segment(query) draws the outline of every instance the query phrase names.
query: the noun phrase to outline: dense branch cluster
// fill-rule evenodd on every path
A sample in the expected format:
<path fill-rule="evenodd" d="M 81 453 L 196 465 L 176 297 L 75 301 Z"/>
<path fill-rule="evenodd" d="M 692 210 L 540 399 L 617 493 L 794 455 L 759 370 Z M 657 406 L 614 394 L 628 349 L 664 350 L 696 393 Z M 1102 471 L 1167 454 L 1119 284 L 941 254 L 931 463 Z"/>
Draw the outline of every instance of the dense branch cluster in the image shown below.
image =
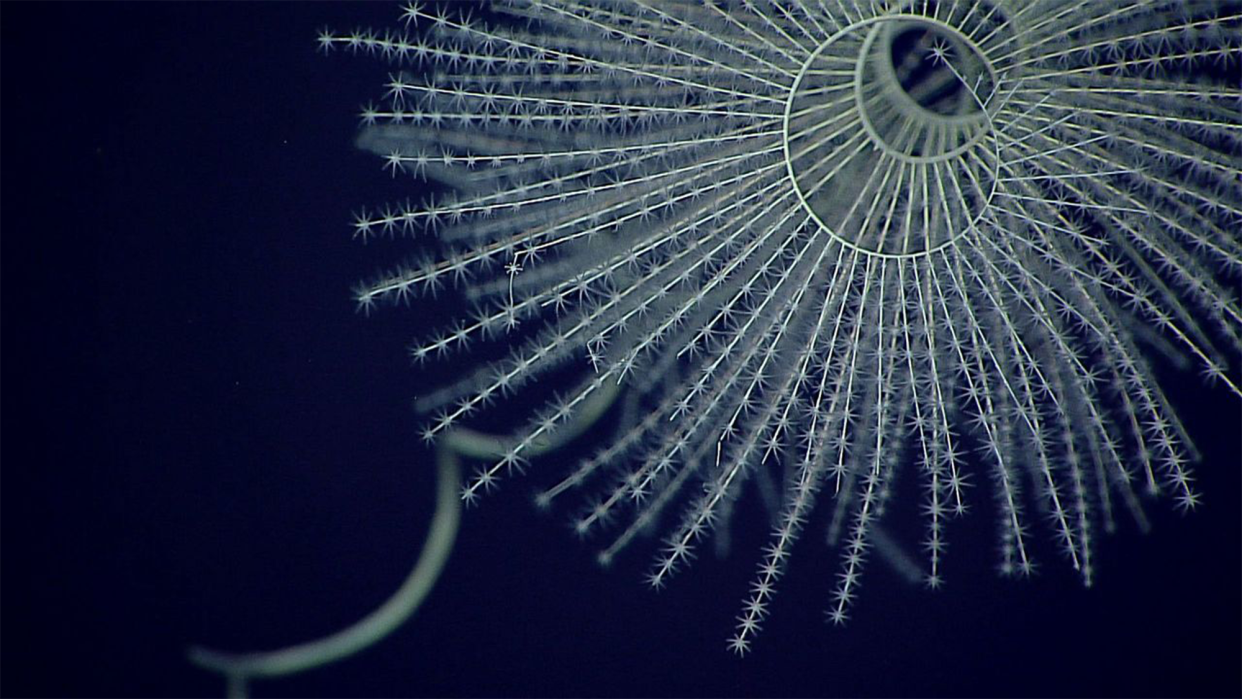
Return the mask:
<path fill-rule="evenodd" d="M 360 143 L 396 171 L 447 185 L 444 195 L 359 215 L 357 236 L 435 234 L 436 250 L 357 289 L 362 307 L 456 289 L 475 309 L 454 325 L 422 336 L 411 350 L 420 363 L 485 344 L 509 349 L 424 398 L 430 440 L 557 369 L 577 367 L 582 381 L 521 425 L 503 458 L 482 466 L 463 490 L 469 501 L 491 488 L 573 420 L 590 397 L 621 382 L 627 393 L 614 438 L 539 496 L 545 506 L 572 492 L 603 488 L 575 524 L 581 534 L 615 528 L 600 557 L 608 561 L 660 518 L 674 520 L 648 579 L 662 586 L 727 517 L 746 483 L 769 479 L 782 490 L 771 536 L 730 645 L 743 653 L 760 628 L 793 546 L 821 500 L 843 558 L 828 616 L 842 622 L 854 601 L 898 472 L 921 485 L 927 584 L 940 585 L 948 523 L 988 490 L 995 504 L 1002 572 L 1025 575 L 1034 566 L 1030 538 L 1045 532 L 1090 585 L 1096 540 L 1122 510 L 1145 527 L 1140 497 L 1165 493 L 1187 509 L 1199 500 L 1188 465 L 1197 454 L 1154 376 L 1143 347 L 1153 344 L 1190 358 L 1206 375 L 1237 395 L 1242 323 L 1237 284 L 1242 272 L 1242 8 L 1215 1 L 925 0 L 512 0 L 487 11 L 409 5 L 402 32 L 323 33 L 320 45 L 379 55 L 397 65 L 382 105 L 365 107 Z"/>

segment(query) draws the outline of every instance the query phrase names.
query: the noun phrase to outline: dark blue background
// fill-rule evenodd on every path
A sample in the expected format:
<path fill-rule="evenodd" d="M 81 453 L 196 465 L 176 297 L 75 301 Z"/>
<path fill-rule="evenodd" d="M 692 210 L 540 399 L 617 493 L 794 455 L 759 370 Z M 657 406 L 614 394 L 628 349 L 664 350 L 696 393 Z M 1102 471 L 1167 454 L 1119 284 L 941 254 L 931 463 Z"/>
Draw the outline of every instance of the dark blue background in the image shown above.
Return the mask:
<path fill-rule="evenodd" d="M 419 550 L 431 509 L 434 474 L 409 402 L 428 379 L 409 366 L 404 346 L 446 317 L 426 303 L 362 318 L 350 304 L 351 284 L 410 252 L 409 241 L 360 244 L 350 240 L 351 211 L 406 196 L 417 185 L 385 174 L 378 159 L 353 150 L 357 106 L 380 95 L 389 67 L 373 59 L 315 54 L 316 29 L 395 25 L 399 8 L 385 4 L 3 4 L 2 15 L 3 311 L 0 693 L 11 696 L 220 695 L 222 681 L 186 664 L 183 649 L 195 642 L 236 650 L 276 647 L 333 632 L 377 606 L 398 585 Z M 823 549 L 821 524 L 807 530 L 754 653 L 740 661 L 724 647 L 765 540 L 766 524 L 749 495 L 741 504 L 727 561 L 710 553 L 658 595 L 642 585 L 652 545 L 638 545 L 606 572 L 593 565 L 594 547 L 574 539 L 563 511 L 541 516 L 529 503 L 534 486 L 552 483 L 569 455 L 547 460 L 466 515 L 455 555 L 423 610 L 393 637 L 353 659 L 292 678 L 256 684 L 258 696 L 307 695 L 806 695 L 1233 695 L 1242 692 L 1240 404 L 1221 390 L 1203 389 L 1194 377 L 1172 376 L 1170 393 L 1207 458 L 1197 467 L 1207 506 L 1188 518 L 1153 504 L 1154 533 L 1142 537 L 1128 520 L 1099 549 L 1097 586 L 1084 591 L 1062 560 L 1044 547 L 1042 574 L 1027 582 L 994 577 L 994 528 L 986 488 L 978 488 L 976 513 L 951 525 L 947 588 L 937 594 L 906 586 L 878 562 L 869 567 L 852 623 L 841 630 L 823 623 L 839 553 Z M 899 485 L 900 509 L 915 506 L 909 479 Z"/>

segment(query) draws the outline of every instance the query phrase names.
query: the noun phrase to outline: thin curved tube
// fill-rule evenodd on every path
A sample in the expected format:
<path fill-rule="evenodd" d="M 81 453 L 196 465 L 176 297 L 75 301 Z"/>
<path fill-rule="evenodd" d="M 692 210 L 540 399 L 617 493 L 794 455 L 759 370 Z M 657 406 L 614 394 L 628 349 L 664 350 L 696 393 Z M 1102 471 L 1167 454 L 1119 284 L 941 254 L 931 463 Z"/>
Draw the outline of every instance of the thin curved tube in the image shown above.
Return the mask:
<path fill-rule="evenodd" d="M 395 593 L 378 608 L 351 626 L 324 638 L 273 651 L 245 653 L 231 653 L 193 645 L 187 652 L 189 660 L 197 666 L 223 674 L 226 678 L 228 697 L 247 697 L 250 678 L 293 674 L 343 659 L 381 640 L 405 622 L 419 607 L 438 579 L 452 550 L 460 524 L 461 504 L 459 493 L 461 456 L 484 459 L 502 457 L 512 439 L 478 432 L 465 428 L 457 428 L 445 436 L 436 446 L 437 480 L 436 507 L 423 549 L 414 567 Z M 610 384 L 585 402 L 582 410 L 553 437 L 537 442 L 529 452 L 532 456 L 555 450 L 574 439 L 596 422 L 614 402 L 620 391 L 618 386 Z"/>
<path fill-rule="evenodd" d="M 351 626 L 324 638 L 274 651 L 236 654 L 194 646 L 187 651 L 190 661 L 199 666 L 226 675 L 229 697 L 246 697 L 248 680 L 254 677 L 273 677 L 296 673 L 347 657 L 385 637 L 403 623 L 418 607 L 436 582 L 451 552 L 460 523 L 461 508 L 458 490 L 460 463 L 458 454 L 447 445 L 436 449 L 436 461 L 438 465 L 436 507 L 423 549 L 415 566 L 396 592 L 378 608 Z"/>

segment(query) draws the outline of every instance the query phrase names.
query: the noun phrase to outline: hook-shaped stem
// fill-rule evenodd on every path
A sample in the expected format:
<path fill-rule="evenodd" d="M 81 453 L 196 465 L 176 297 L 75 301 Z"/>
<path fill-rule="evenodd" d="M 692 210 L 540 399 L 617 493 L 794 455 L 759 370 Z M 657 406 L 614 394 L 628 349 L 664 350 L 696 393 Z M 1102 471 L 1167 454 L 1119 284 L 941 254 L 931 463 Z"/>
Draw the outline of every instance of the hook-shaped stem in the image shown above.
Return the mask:
<path fill-rule="evenodd" d="M 506 452 L 511 439 L 463 428 L 455 428 L 436 444 L 437 484 L 436 507 L 423 549 L 415 566 L 395 593 L 378 608 L 351 626 L 324 638 L 272 651 L 245 653 L 232 653 L 196 646 L 188 649 L 188 658 L 194 664 L 226 676 L 228 697 L 238 698 L 247 697 L 250 679 L 258 677 L 276 677 L 300 672 L 348 657 L 382 639 L 404 623 L 419 607 L 438 579 L 453 548 L 461 518 L 460 477 L 460 458 L 464 456 L 481 459 L 498 458 Z M 575 418 L 552 436 L 536 444 L 530 454 L 535 455 L 558 449 L 594 424 L 616 399 L 620 389 L 611 383 L 585 403 Z"/>
<path fill-rule="evenodd" d="M 436 448 L 437 478 L 436 507 L 423 549 L 415 566 L 395 593 L 378 608 L 351 626 L 324 638 L 273 651 L 246 653 L 231 653 L 195 646 L 187 651 L 190 661 L 201 667 L 221 673 L 227 678 L 229 697 L 246 697 L 249 680 L 256 677 L 275 677 L 299 672 L 347 657 L 385 637 L 408 619 L 419 606 L 435 584 L 451 552 L 460 523 L 461 507 L 458 490 L 460 479 L 460 456 L 447 440 Z"/>

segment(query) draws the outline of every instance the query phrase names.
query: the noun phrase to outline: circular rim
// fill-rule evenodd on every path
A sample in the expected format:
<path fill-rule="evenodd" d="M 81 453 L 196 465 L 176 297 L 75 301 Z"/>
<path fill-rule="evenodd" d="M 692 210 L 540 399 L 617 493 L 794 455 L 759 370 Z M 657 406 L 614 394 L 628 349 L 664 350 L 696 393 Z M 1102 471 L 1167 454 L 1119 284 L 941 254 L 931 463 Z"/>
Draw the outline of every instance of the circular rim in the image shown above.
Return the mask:
<path fill-rule="evenodd" d="M 882 259 L 911 259 L 932 254 L 952 245 L 969 230 L 974 228 L 994 197 L 998 186 L 999 170 L 992 173 L 992 184 L 986 200 L 975 215 L 969 219 L 963 229 L 946 237 L 941 243 L 916 252 L 904 253 L 891 253 L 865 248 L 839 234 L 826 224 L 807 200 L 799 185 L 790 152 L 790 124 L 794 101 L 801 85 L 813 62 L 830 46 L 851 32 L 886 22 L 905 20 L 923 22 L 943 29 L 957 36 L 965 45 L 984 59 L 983 63 L 994 85 L 993 94 L 1000 89 L 999 77 L 983 50 L 955 27 L 941 20 L 911 13 L 899 13 L 863 19 L 846 26 L 828 38 L 804 61 L 790 89 L 782 121 L 782 149 L 791 186 L 801 206 L 823 231 L 850 249 Z M 863 60 L 859 60 L 854 76 L 855 105 L 868 136 L 884 154 L 917 165 L 927 166 L 959 156 L 983 140 L 985 134 L 995 133 L 995 124 L 985 105 L 979 103 L 981 116 L 987 126 L 967 143 L 946 153 L 931 157 L 911 156 L 894 151 L 881 139 L 867 119 L 865 111 L 858 102 Z M 993 139 L 993 150 L 998 166 L 1001 160 L 998 143 Z M 874 28 L 864 40 L 868 47 L 878 32 Z M 968 89 L 978 102 L 978 96 Z"/>
<path fill-rule="evenodd" d="M 912 112 L 918 113 L 926 119 L 942 125 L 955 126 L 983 122 L 982 110 L 967 114 L 943 114 L 927 108 L 920 104 L 903 89 L 895 91 L 893 97 L 901 103 L 907 113 Z M 882 61 L 877 68 L 884 76 L 886 80 L 898 80 L 892 61 Z M 954 37 L 963 39 L 964 47 L 974 52 L 982 58 L 983 54 L 979 47 L 966 40 L 965 36 L 959 31 L 953 31 Z M 995 81 L 997 77 L 990 64 L 984 61 L 985 65 L 989 70 L 990 77 Z M 872 32 L 879 32 L 881 27 L 877 26 Z M 887 39 L 891 42 L 891 36 Z"/>

